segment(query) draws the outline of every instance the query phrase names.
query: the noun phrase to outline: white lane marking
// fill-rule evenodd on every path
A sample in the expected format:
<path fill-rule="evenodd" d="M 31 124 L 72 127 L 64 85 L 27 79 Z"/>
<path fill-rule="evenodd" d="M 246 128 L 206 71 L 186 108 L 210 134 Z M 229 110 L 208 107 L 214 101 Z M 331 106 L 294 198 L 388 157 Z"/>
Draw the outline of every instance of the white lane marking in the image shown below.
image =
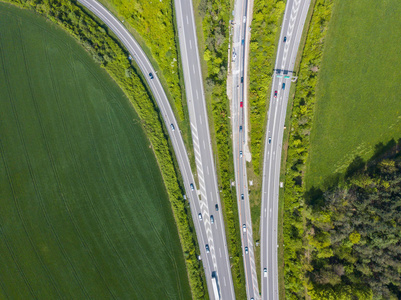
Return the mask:
<path fill-rule="evenodd" d="M 190 49 L 192 49 L 192 43 L 190 39 L 189 41 Z"/>
<path fill-rule="evenodd" d="M 193 74 L 195 74 L 195 66 L 193 64 Z"/>
<path fill-rule="evenodd" d="M 226 286 L 226 278 L 224 277 L 223 276 L 224 286 Z"/>
<path fill-rule="evenodd" d="M 207 174 L 210 175 L 208 165 L 207 167 Z"/>
<path fill-rule="evenodd" d="M 221 248 L 219 248 L 219 252 L 221 258 L 222 257 Z"/>
<path fill-rule="evenodd" d="M 199 99 L 199 97 L 198 90 L 194 91 L 196 92 L 196 97 L 198 101 Z"/>
<path fill-rule="evenodd" d="M 205 150 L 205 141 L 203 139 L 203 146 Z"/>
<path fill-rule="evenodd" d="M 186 18 L 187 24 L 189 24 L 189 19 L 187 15 Z"/>
<path fill-rule="evenodd" d="M 200 123 L 202 126 L 202 118 L 200 118 Z"/>

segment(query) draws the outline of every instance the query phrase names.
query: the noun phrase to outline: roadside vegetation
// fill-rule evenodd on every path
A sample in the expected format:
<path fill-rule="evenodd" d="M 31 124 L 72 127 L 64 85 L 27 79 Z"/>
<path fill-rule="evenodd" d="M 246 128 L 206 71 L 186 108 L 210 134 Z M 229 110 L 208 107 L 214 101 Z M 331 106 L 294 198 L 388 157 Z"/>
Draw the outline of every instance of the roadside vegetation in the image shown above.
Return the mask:
<path fill-rule="evenodd" d="M 270 97 L 270 89 L 275 61 L 277 43 L 280 33 L 280 27 L 285 7 L 285 1 L 281 0 L 255 0 L 253 6 L 254 7 L 253 14 L 251 36 L 249 58 L 249 96 L 250 136 L 253 172 L 258 176 L 261 172 L 260 164 L 263 157 L 263 142 L 265 129 L 265 125 L 267 120 L 268 100 Z"/>
<path fill-rule="evenodd" d="M 215 137 L 217 152 L 217 169 L 220 188 L 220 195 L 223 206 L 223 213 L 225 220 L 226 233 L 232 273 L 236 297 L 241 300 L 246 298 L 245 286 L 239 224 L 237 203 L 235 189 L 231 185 L 231 181 L 235 179 L 233 164 L 232 145 L 230 125 L 230 113 L 229 102 L 226 89 L 228 56 L 227 52 L 229 39 L 229 21 L 232 9 L 230 0 L 201 0 L 198 5 L 198 13 L 197 20 L 201 19 L 203 31 L 203 35 L 200 39 L 200 47 L 199 52 L 204 53 L 203 58 L 207 65 L 207 73 L 204 72 L 205 80 L 205 93 L 207 98 L 209 110 L 212 116 L 210 124 L 213 126 L 214 130 L 211 129 Z"/>
<path fill-rule="evenodd" d="M 376 159 L 384 152 L 394 147 L 401 134 L 399 102 L 397 96 L 400 92 L 401 75 L 397 72 L 400 62 L 393 59 L 399 53 L 401 41 L 399 36 L 388 40 L 387 32 L 401 29 L 401 21 L 396 17 L 401 11 L 401 5 L 397 1 L 364 3 L 344 1 L 316 0 L 301 63 L 293 106 L 286 170 L 284 217 L 284 253 L 286 298 L 291 299 L 302 299 L 306 297 L 319 299 L 400 299 L 399 238 L 390 222 L 398 222 L 395 216 L 399 203 L 399 159 L 381 160 Z M 373 156 L 376 160 L 365 164 Z M 380 74 L 389 74 L 390 79 Z"/>
<path fill-rule="evenodd" d="M 131 66 L 127 52 L 107 34 L 107 28 L 97 22 L 73 2 L 65 0 L 56 0 L 51 3 L 41 0 L 15 1 L 11 0 L 10 2 L 36 11 L 58 24 L 65 30 L 78 40 L 95 61 L 102 66 L 124 91 L 138 114 L 142 125 L 152 145 L 167 191 L 177 226 L 186 265 L 193 299 L 202 299 L 207 297 L 203 272 L 197 257 L 199 251 L 196 247 L 196 238 L 194 230 L 190 226 L 191 220 L 187 204 L 183 201 L 182 191 L 180 187 L 168 142 L 166 138 L 167 134 L 163 126 L 155 104 L 152 100 L 151 96 L 139 74 L 137 66 Z"/>
<path fill-rule="evenodd" d="M 158 72 L 158 76 L 164 78 L 167 84 L 168 91 L 173 99 L 178 118 L 182 121 L 186 118 L 183 109 L 183 98 L 181 92 L 180 73 L 179 69 L 180 59 L 179 61 L 176 39 L 176 31 L 173 0 L 156 0 L 152 1 L 146 0 L 101 0 L 101 2 L 124 19 L 125 23 L 128 23 L 140 37 L 143 41 L 145 46 L 150 49 L 151 54 L 156 61 L 162 73 Z"/>
<path fill-rule="evenodd" d="M 320 68 L 324 42 L 331 13 L 333 0 L 316 0 L 301 61 L 295 96 L 293 102 L 291 123 L 287 154 L 285 185 L 283 226 L 284 258 L 285 267 L 284 274 L 285 293 L 287 299 L 301 299 L 305 297 L 305 264 L 306 256 L 304 240 L 305 233 L 304 226 L 304 199 L 305 187 L 303 179 L 310 142 L 310 133 L 315 101 L 315 90 L 318 72 Z"/>
<path fill-rule="evenodd" d="M 108 75 L 71 36 L 57 26 L 31 11 L 23 10 L 9 4 L 0 3 L 0 109 L 4 126 L 0 126 L 0 206 L 1 241 L 0 298 L 5 299 L 130 299 L 134 298 L 155 299 L 189 299 L 191 295 L 184 258 L 169 201 L 156 160 L 137 114 L 123 92 Z"/>

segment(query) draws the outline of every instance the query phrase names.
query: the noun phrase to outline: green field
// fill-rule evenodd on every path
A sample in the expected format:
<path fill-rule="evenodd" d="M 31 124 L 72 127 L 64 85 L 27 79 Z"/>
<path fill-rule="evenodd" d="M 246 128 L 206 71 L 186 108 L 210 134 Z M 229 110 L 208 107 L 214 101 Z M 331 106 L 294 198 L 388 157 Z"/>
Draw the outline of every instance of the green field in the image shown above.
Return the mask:
<path fill-rule="evenodd" d="M 187 299 L 191 298 L 185 265 L 170 205 L 154 155 L 131 104 L 114 82 L 71 37 L 51 23 L 33 13 L 0 3 L 0 256 L 0 298 L 21 299 L 89 299 Z"/>
<path fill-rule="evenodd" d="M 397 0 L 380 1 L 374 0 L 353 1 L 337 0 L 334 8 L 332 18 L 327 35 L 319 79 L 316 92 L 317 97 L 313 125 L 311 133 L 311 149 L 306 172 L 306 182 L 308 187 L 320 185 L 337 173 L 342 175 L 357 155 L 366 161 L 375 153 L 376 149 L 380 143 L 386 144 L 393 138 L 396 142 L 401 136 L 401 104 L 400 100 L 401 88 L 401 62 L 400 58 L 401 48 L 401 2 Z"/>

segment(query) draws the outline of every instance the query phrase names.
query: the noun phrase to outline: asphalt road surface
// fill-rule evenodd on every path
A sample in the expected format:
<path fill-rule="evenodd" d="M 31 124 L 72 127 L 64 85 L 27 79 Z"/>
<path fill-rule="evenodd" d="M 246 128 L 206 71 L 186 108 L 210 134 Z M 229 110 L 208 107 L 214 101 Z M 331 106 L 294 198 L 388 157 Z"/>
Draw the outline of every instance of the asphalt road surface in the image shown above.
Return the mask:
<path fill-rule="evenodd" d="M 176 0 L 175 5 L 181 56 L 183 68 L 189 115 L 195 158 L 199 183 L 199 196 L 198 200 L 203 218 L 203 222 L 206 232 L 206 237 L 204 243 L 200 245 L 201 249 L 207 243 L 210 249 L 210 253 L 204 258 L 210 261 L 210 269 L 205 270 L 206 274 L 209 293 L 211 299 L 235 299 L 234 289 L 232 280 L 231 269 L 228 254 L 223 218 L 220 210 L 216 211 L 216 205 L 221 208 L 218 190 L 217 180 L 211 144 L 205 98 L 204 93 L 196 31 L 192 1 L 186 0 Z M 213 292 L 211 280 L 212 271 L 216 276 L 218 284 L 219 294 L 216 298 Z"/>
<path fill-rule="evenodd" d="M 159 108 L 166 126 L 168 130 L 183 179 L 194 222 L 208 285 L 209 295 L 213 295 L 211 280 L 212 272 L 217 271 L 219 288 L 221 299 L 235 299 L 225 239 L 223 220 L 220 209 L 216 211 L 215 204 L 220 208 L 220 203 L 217 191 L 217 187 L 209 136 L 206 111 L 204 105 L 203 91 L 197 52 L 190 55 L 191 59 L 189 65 L 184 63 L 184 68 L 190 66 L 191 70 L 197 77 L 188 85 L 186 80 L 187 94 L 189 98 L 189 105 L 194 143 L 198 145 L 195 149 L 198 172 L 200 180 L 200 190 L 198 191 L 192 174 L 188 157 L 183 141 L 180 130 L 168 100 L 156 73 L 147 57 L 138 44 L 120 21 L 98 2 L 94 0 L 78 0 L 78 2 L 90 10 L 108 26 L 125 46 L 141 70 L 150 88 Z M 193 30 L 185 35 L 192 40 L 193 48 L 197 50 L 193 19 L 192 4 L 186 3 L 184 9 L 184 21 L 188 22 L 190 16 Z M 199 166 L 199 152 L 202 152 L 202 162 Z M 214 225 L 210 221 L 210 215 L 214 215 Z M 194 72 L 192 68 L 195 63 L 198 64 Z M 209 254 L 206 248 L 207 244 L 209 248 Z M 202 214 L 202 220 L 198 217 Z M 194 121 L 194 114 L 197 115 Z M 187 24 L 186 28 L 191 28 Z M 191 105 L 195 101 L 196 105 Z M 198 195 L 201 195 L 201 201 Z"/>
<path fill-rule="evenodd" d="M 292 74 L 306 17 L 310 4 L 310 0 L 288 0 L 286 6 L 277 55 L 268 115 L 268 120 L 266 132 L 266 141 L 265 146 L 262 191 L 261 232 L 261 261 L 262 299 L 278 299 L 278 275 L 277 252 L 278 247 L 283 245 L 277 245 L 277 231 L 278 199 L 280 184 L 279 180 L 280 176 L 280 168 L 284 127 L 287 106 Z M 277 96 L 274 95 L 277 90 Z M 284 78 L 288 76 L 291 78 Z"/>
<path fill-rule="evenodd" d="M 247 65 L 246 65 L 249 30 L 248 0 L 235 0 L 233 23 L 233 39 L 232 43 L 233 47 L 231 51 L 232 61 L 231 65 L 232 67 L 232 98 L 231 107 L 232 119 L 233 145 L 235 176 L 237 195 L 237 200 L 241 234 L 242 250 L 244 265 L 246 285 L 247 299 L 260 299 L 256 267 L 255 262 L 250 205 L 249 201 L 248 186 L 246 168 L 246 155 L 248 155 L 246 133 L 248 132 L 247 123 L 247 112 L 246 108 L 248 104 L 246 100 L 246 94 L 247 88 L 246 84 L 247 72 Z"/>

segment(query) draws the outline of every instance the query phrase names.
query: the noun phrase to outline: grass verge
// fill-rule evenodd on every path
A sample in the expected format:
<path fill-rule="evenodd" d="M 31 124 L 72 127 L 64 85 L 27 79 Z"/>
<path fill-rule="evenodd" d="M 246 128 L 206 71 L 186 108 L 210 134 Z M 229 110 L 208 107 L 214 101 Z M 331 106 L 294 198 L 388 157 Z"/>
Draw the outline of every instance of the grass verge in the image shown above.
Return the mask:
<path fill-rule="evenodd" d="M 101 65 L 123 90 L 139 115 L 143 127 L 152 145 L 167 191 L 177 226 L 182 248 L 184 255 L 193 298 L 200 299 L 207 297 L 203 272 L 197 257 L 199 251 L 196 247 L 196 238 L 195 233 L 189 225 L 191 219 L 182 196 L 183 192 L 179 184 L 170 149 L 168 143 L 168 137 L 155 104 L 143 80 L 138 73 L 138 69 L 131 66 L 128 57 L 128 53 L 122 48 L 107 34 L 102 24 L 98 23 L 73 2 L 65 0 L 52 1 L 51 6 L 48 2 L 19 0 L 10 2 L 26 8 L 30 8 L 52 20 L 77 39 L 92 56 L 95 61 Z"/>
<path fill-rule="evenodd" d="M 0 2 L 0 109 L 3 113 L 0 142 L 0 212 L 2 261 L 0 298 L 23 299 L 77 299 L 104 298 L 189 299 L 191 295 L 182 251 L 176 226 L 158 165 L 140 121 L 127 97 L 105 71 L 101 69 L 73 38 L 56 25 L 31 11 Z"/>
<path fill-rule="evenodd" d="M 226 93 L 228 53 L 229 21 L 233 3 L 228 0 L 213 1 L 209 0 L 194 1 L 195 17 L 197 28 L 199 53 L 204 53 L 201 61 L 208 112 L 210 130 L 212 137 L 212 145 L 215 153 L 217 153 L 216 162 L 217 175 L 220 188 L 220 196 L 222 201 L 228 250 L 230 258 L 233 281 L 236 297 L 240 299 L 246 299 L 245 282 L 245 276 L 243 266 L 238 211 L 235 189 L 232 188 L 231 183 L 235 178 L 234 173 L 232 149 L 230 115 L 229 101 Z"/>

